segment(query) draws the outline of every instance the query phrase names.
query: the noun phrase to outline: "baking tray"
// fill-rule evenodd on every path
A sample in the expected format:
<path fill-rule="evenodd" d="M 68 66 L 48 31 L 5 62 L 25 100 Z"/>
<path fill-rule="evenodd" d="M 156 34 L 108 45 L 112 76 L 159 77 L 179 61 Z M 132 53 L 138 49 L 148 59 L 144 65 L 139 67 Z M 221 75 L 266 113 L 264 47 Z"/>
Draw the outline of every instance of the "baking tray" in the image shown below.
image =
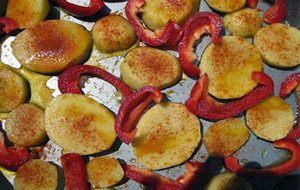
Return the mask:
<path fill-rule="evenodd" d="M 267 166 L 287 158 L 289 152 L 282 150 L 274 149 L 271 144 L 258 138 L 252 132 L 249 141 L 239 150 L 234 155 L 240 159 L 244 163 L 258 164 L 262 166 Z M 100 79 L 91 77 L 85 83 L 83 90 L 85 94 L 103 104 L 116 114 L 120 105 L 121 96 L 112 85 Z M 53 6 L 47 19 L 60 19 L 69 20 L 78 23 L 91 30 L 96 20 L 101 17 L 110 13 L 114 13 L 124 15 L 124 8 L 127 1 L 119 1 L 117 2 L 106 2 L 106 7 L 95 17 L 85 20 L 81 20 L 68 15 L 55 6 Z M 114 56 L 100 53 L 95 47 L 87 64 L 99 66 L 119 77 L 120 75 L 119 66 L 123 60 L 126 52 Z M 172 87 L 162 90 L 170 101 L 184 103 L 188 96 L 195 80 L 183 75 L 182 80 Z M 99 153 L 97 156 L 109 156 L 121 159 L 130 164 L 140 167 L 134 156 L 131 145 L 127 145 L 121 142 L 117 139 L 113 146 L 110 150 Z M 191 159 L 206 162 L 211 166 L 213 173 L 219 173 L 224 171 L 222 159 L 210 157 L 202 144 L 200 144 Z M 286 70 L 282 70 L 270 67 L 264 63 L 264 72 L 268 73 L 274 81 L 275 85 L 274 95 L 278 95 L 280 84 L 283 78 L 293 73 L 300 71 L 299 67 Z M 20 68 L 20 65 L 11 53 L 10 43 L 14 40 L 14 35 L 3 40 L 1 47 L 1 62 L 15 68 Z M 50 140 L 42 149 L 42 159 L 60 165 L 60 156 L 63 150 L 52 142 Z M 276 184 L 280 182 L 283 178 L 279 177 L 253 178 L 249 178 L 255 189 L 265 189 L 263 190 L 273 189 Z M 291 25 L 300 28 L 299 17 L 300 8 L 298 0 L 287 0 L 288 11 L 287 19 Z M 157 171 L 156 172 L 170 178 L 175 179 L 185 171 L 185 167 L 181 165 L 179 166 Z M 145 187 L 131 180 L 129 180 L 111 189 L 127 189 L 134 190 L 145 189 Z M 10 189 L 15 176 L 11 173 L 4 173 L 9 183 L 0 180 L 0 189 Z M 200 58 L 203 51 L 210 42 L 210 37 L 206 36 L 202 38 L 201 42 L 196 48 L 197 54 Z M 47 81 L 48 88 L 53 89 L 53 96 L 58 96 L 60 93 L 57 87 L 57 77 L 54 76 Z M 291 95 L 286 100 L 293 108 L 294 113 L 296 118 L 296 106 L 295 96 Z M 204 134 L 212 122 L 206 120 L 200 119 L 202 126 L 202 134 Z M 200 6 L 200 11 L 211 11 L 206 2 L 202 0 Z M 271 6 L 267 2 L 259 2 L 258 7 L 265 10 Z M 294 176 L 299 180 L 300 171 L 298 170 L 288 176 Z M 299 182 L 292 184 L 293 189 L 299 189 Z M 166 50 L 177 56 L 179 55 L 175 50 L 167 49 Z M 83 1 L 73 0 L 79 4 L 83 4 Z M 5 127 L 5 121 L 2 121 L 2 127 Z M 228 34 L 225 30 L 223 34 Z M 8 185 L 7 188 L 4 184 Z"/>

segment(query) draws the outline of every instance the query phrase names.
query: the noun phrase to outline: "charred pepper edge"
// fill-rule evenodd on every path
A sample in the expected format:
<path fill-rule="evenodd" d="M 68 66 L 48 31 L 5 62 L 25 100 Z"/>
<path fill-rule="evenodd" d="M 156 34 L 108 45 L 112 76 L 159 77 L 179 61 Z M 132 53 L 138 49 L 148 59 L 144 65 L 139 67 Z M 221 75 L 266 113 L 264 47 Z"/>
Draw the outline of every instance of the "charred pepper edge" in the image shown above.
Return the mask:
<path fill-rule="evenodd" d="M 5 33 L 7 34 L 19 28 L 19 26 L 17 22 L 18 21 L 16 21 L 13 19 L 12 18 L 3 16 L 4 17 L 0 17 L 0 35 L 1 33 Z"/>
<path fill-rule="evenodd" d="M 263 20 L 268 23 L 270 24 L 283 22 L 286 16 L 286 4 L 285 0 L 275 0 L 275 2 L 270 9 L 266 10 L 266 11 L 263 16 Z"/>
<path fill-rule="evenodd" d="M 259 0 L 248 0 L 246 1 L 247 7 L 254 9 L 256 9 L 258 1 Z"/>

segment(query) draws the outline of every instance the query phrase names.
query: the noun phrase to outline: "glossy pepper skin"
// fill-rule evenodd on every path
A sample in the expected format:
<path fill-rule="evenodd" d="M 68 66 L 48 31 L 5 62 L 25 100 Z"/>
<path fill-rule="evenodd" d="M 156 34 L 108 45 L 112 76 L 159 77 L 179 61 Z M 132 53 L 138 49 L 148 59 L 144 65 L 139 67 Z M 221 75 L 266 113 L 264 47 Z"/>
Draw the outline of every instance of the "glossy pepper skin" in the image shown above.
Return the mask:
<path fill-rule="evenodd" d="M 115 122 L 115 130 L 120 140 L 127 144 L 130 144 L 133 140 L 135 136 L 137 129 L 135 128 L 137 122 L 141 115 L 152 101 L 153 101 L 157 103 L 161 102 L 163 95 L 158 88 L 153 87 L 149 86 L 147 86 L 139 89 L 132 94 L 126 97 L 122 103 L 117 114 Z"/>
<path fill-rule="evenodd" d="M 19 28 L 19 26 L 17 22 L 13 19 L 8 17 L 0 17 L 0 36 L 2 33 L 7 34 Z"/>
<path fill-rule="evenodd" d="M 174 45 L 178 42 L 181 37 L 181 27 L 177 24 L 170 20 L 166 25 L 165 27 L 159 30 L 152 31 L 144 27 L 140 20 L 140 19 L 137 15 L 142 12 L 142 7 L 146 2 L 146 0 L 128 0 L 128 1 L 125 8 L 125 13 L 130 23 L 141 41 L 150 46 L 173 45 Z"/>
<path fill-rule="evenodd" d="M 81 90 L 78 85 L 81 74 L 82 75 L 87 74 L 85 75 L 90 75 L 98 77 L 110 83 L 115 86 L 118 90 L 120 90 L 122 94 L 124 97 L 128 96 L 132 93 L 129 87 L 118 78 L 106 71 L 97 67 L 86 65 L 79 65 L 71 67 L 70 68 L 66 70 L 59 76 L 58 85 L 59 88 L 62 93 L 71 93 L 78 94 L 82 93 Z"/>
<path fill-rule="evenodd" d="M 264 13 L 263 17 L 264 21 L 270 24 L 283 22 L 285 20 L 286 14 L 286 5 L 285 0 L 275 0 L 275 2 L 273 6 Z"/>
<path fill-rule="evenodd" d="M 61 162 L 65 179 L 65 185 L 67 190 L 88 190 L 87 176 L 86 167 L 84 162 L 80 155 L 76 153 L 69 153 L 61 156 Z"/>
<path fill-rule="evenodd" d="M 104 2 L 101 0 L 90 0 L 90 4 L 87 6 L 83 6 L 77 5 L 66 0 L 55 0 L 58 4 L 60 6 L 64 9 L 69 13 L 75 16 L 80 17 L 84 17 L 91 16 L 95 14 L 101 10 L 104 6 Z"/>
<path fill-rule="evenodd" d="M 205 119 L 214 120 L 218 120 L 228 118 L 236 115 L 244 111 L 258 103 L 273 94 L 274 86 L 273 80 L 266 74 L 262 72 L 253 72 L 252 77 L 258 84 L 258 86 L 254 88 L 251 92 L 242 97 L 238 99 L 233 100 L 227 103 L 222 104 L 218 102 L 208 95 L 208 75 L 204 74 L 195 84 L 191 91 L 190 96 L 185 103 L 186 107 L 193 113 L 198 116 Z"/>
<path fill-rule="evenodd" d="M 194 47 L 193 47 L 195 43 L 202 35 L 206 33 L 210 33 L 212 42 L 216 44 L 220 44 L 222 40 L 220 36 L 222 29 L 222 22 L 221 18 L 218 14 L 210 12 L 198 12 L 190 17 L 185 23 L 183 27 L 183 37 L 179 43 L 178 48 L 179 58 L 182 68 L 185 73 L 191 77 L 198 77 L 200 73 L 200 69 L 192 63 L 197 60 L 197 56 L 194 52 Z"/>
<path fill-rule="evenodd" d="M 259 0 L 248 0 L 246 1 L 247 7 L 254 9 L 256 8 L 258 1 Z"/>
<path fill-rule="evenodd" d="M 239 163 L 238 159 L 232 156 L 226 157 L 225 160 L 225 164 L 228 170 L 235 173 L 239 175 L 248 176 L 278 176 L 287 174 L 297 169 L 300 165 L 300 147 L 297 141 L 293 140 L 287 140 L 283 139 L 285 140 L 279 140 L 274 142 L 273 145 L 274 147 L 282 149 L 286 149 L 291 152 L 291 156 L 289 160 L 285 162 L 280 165 L 271 167 L 267 167 L 260 169 L 252 169 L 243 167 L 239 165 Z"/>

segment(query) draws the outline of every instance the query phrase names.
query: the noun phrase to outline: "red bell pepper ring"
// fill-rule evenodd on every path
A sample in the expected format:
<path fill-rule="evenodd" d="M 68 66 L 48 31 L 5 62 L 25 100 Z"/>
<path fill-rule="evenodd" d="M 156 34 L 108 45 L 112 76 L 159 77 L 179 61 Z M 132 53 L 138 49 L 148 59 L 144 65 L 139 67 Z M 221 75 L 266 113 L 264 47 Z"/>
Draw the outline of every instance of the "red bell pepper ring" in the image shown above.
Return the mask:
<path fill-rule="evenodd" d="M 274 176 L 274 175 L 278 176 L 287 174 L 297 169 L 300 165 L 300 147 L 297 141 L 293 140 L 287 140 L 283 139 L 285 140 L 279 140 L 274 142 L 273 145 L 274 147 L 282 149 L 286 149 L 290 151 L 291 153 L 291 157 L 289 160 L 282 164 L 277 166 L 271 167 L 267 167 L 260 169 L 256 169 L 248 168 L 240 166 L 238 159 L 233 156 L 226 157 L 225 160 L 225 164 L 228 170 L 235 173 L 239 175 L 248 176 Z"/>
<path fill-rule="evenodd" d="M 258 1 L 259 0 L 247 0 L 246 5 L 247 3 L 247 7 L 254 9 L 256 9 Z"/>
<path fill-rule="evenodd" d="M 70 67 L 70 68 L 66 70 L 59 76 L 58 85 L 59 88 L 62 93 L 71 93 L 78 94 L 82 93 L 81 90 L 78 85 L 79 81 L 81 75 L 86 74 L 96 76 L 110 83 L 115 86 L 118 90 L 120 90 L 124 97 L 128 96 L 132 93 L 129 87 L 125 84 L 120 79 L 108 72 L 104 70 L 97 67 L 86 65 L 78 65 L 76 66 Z"/>
<path fill-rule="evenodd" d="M 13 19 L 8 17 L 0 17 L 0 34 L 5 33 L 7 34 L 19 28 L 19 26 L 17 22 Z"/>
<path fill-rule="evenodd" d="M 144 27 L 137 15 L 143 11 L 142 7 L 146 2 L 146 0 L 128 0 L 128 1 L 125 8 L 125 13 L 130 23 L 137 34 L 140 40 L 141 40 L 146 44 L 151 46 L 170 45 L 174 45 L 178 42 L 181 37 L 181 27 L 177 24 L 170 20 L 169 20 L 164 28 L 157 30 L 153 31 L 148 29 Z"/>
<path fill-rule="evenodd" d="M 61 156 L 61 162 L 65 179 L 65 185 L 67 190 L 87 190 L 88 188 L 86 167 L 84 162 L 80 155 L 76 153 L 69 153 Z"/>
<path fill-rule="evenodd" d="M 198 12 L 189 18 L 186 22 L 183 27 L 183 37 L 179 44 L 178 49 L 180 63 L 182 68 L 185 73 L 191 77 L 198 77 L 200 73 L 200 69 L 192 63 L 197 59 L 197 55 L 192 51 L 194 51 L 193 47 L 196 41 L 204 34 L 208 32 L 211 34 L 212 42 L 216 44 L 220 44 L 222 40 L 220 36 L 222 29 L 221 25 L 222 21 L 220 16 L 218 14 L 210 12 Z"/>
<path fill-rule="evenodd" d="M 90 4 L 87 6 L 85 6 L 77 5 L 66 0 L 55 0 L 59 5 L 69 13 L 75 16 L 80 17 L 84 17 L 91 16 L 95 14 L 101 10 L 104 6 L 104 2 L 101 0 L 90 0 Z"/>
<path fill-rule="evenodd" d="M 115 129 L 116 133 L 120 139 L 122 141 L 127 144 L 131 143 L 133 140 L 135 136 L 137 129 L 135 128 L 138 120 L 141 115 L 152 101 L 156 102 L 157 103 L 161 102 L 163 95 L 160 91 L 160 90 L 154 87 L 148 86 L 146 86 L 136 91 L 132 94 L 126 97 L 125 98 L 120 107 L 115 121 Z"/>
<path fill-rule="evenodd" d="M 236 115 L 244 111 L 258 103 L 273 94 L 274 86 L 273 80 L 266 74 L 262 72 L 252 72 L 252 78 L 259 84 L 251 92 L 242 97 L 238 99 L 233 100 L 228 103 L 221 104 L 208 95 L 208 77 L 205 73 L 195 84 L 192 90 L 188 99 L 185 103 L 186 107 L 193 113 L 201 118 L 213 120 L 218 120 L 228 118 Z"/>
<path fill-rule="evenodd" d="M 286 14 L 286 5 L 285 0 L 275 0 L 275 2 L 273 6 L 264 13 L 263 17 L 264 21 L 270 24 L 276 23 L 280 23 L 280 22 L 284 21 Z"/>

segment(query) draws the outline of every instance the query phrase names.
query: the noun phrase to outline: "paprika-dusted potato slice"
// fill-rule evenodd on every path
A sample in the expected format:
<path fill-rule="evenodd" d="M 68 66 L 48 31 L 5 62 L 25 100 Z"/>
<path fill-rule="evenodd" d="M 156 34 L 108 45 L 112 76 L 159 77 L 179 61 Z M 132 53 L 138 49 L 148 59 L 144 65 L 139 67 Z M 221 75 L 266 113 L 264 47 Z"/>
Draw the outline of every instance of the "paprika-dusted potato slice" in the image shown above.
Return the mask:
<path fill-rule="evenodd" d="M 244 121 L 238 118 L 230 118 L 222 120 L 221 120 L 211 125 L 208 129 L 203 138 L 203 142 L 209 154 L 210 155 L 216 157 L 223 157 L 231 155 L 244 145 L 247 141 L 250 135 L 249 131 L 248 130 Z"/>
<path fill-rule="evenodd" d="M 235 11 L 241 8 L 246 4 L 246 0 L 206 0 L 206 1 L 211 8 L 215 9 L 215 10 L 220 12 L 227 13 Z"/>
<path fill-rule="evenodd" d="M 199 10 L 200 0 L 147 0 L 144 6 L 143 5 L 142 19 L 146 26 L 153 30 L 162 28 L 166 25 L 169 20 L 171 20 L 180 25 L 184 25 L 183 24 L 188 17 L 195 13 Z"/>
<path fill-rule="evenodd" d="M 137 36 L 135 32 L 129 22 L 123 17 L 119 15 L 111 15 L 104 17 L 97 21 L 94 26 L 92 30 L 92 36 L 95 44 L 98 49 L 102 52 L 107 52 L 109 53 L 128 49 L 129 48 L 134 45 L 137 40 Z"/>
<path fill-rule="evenodd" d="M 139 47 L 135 48 L 128 53 L 120 67 L 121 76 L 123 81 L 132 88 L 135 89 L 150 85 L 161 89 L 169 87 L 173 85 L 179 81 L 182 75 L 180 64 L 177 58 L 173 55 L 165 51 L 149 47 Z"/>
<path fill-rule="evenodd" d="M 45 122 L 44 111 L 33 104 L 24 104 L 20 105 L 14 109 L 12 111 L 9 115 L 5 124 L 5 130 L 7 134 L 8 139 L 16 145 L 25 147 L 36 146 L 43 142 L 45 140 L 46 136 L 45 128 L 44 124 Z"/>
<path fill-rule="evenodd" d="M 116 184 L 121 181 L 124 175 L 124 172 L 118 160 L 114 158 L 108 157 L 97 157 L 88 162 L 87 167 L 87 172 L 89 180 L 92 185 L 93 188 L 103 188 L 112 186 Z"/>
<path fill-rule="evenodd" d="M 110 111 L 94 100 L 83 95 L 77 94 L 63 94 L 53 99 L 48 105 L 45 111 L 45 129 L 50 139 L 60 146 L 67 152 L 72 152 L 84 155 L 96 153 L 109 149 L 115 140 L 116 136 L 114 129 L 114 117 Z"/>
<path fill-rule="evenodd" d="M 14 55 L 23 66 L 31 70 L 42 73 L 50 73 L 62 71 L 72 65 L 79 64 L 87 58 L 92 48 L 92 38 L 89 32 L 83 27 L 78 24 L 69 21 L 59 20 L 50 20 L 41 22 L 33 27 L 27 29 L 18 34 L 12 44 L 12 50 Z"/>
<path fill-rule="evenodd" d="M 24 164 L 17 170 L 15 179 L 14 180 L 14 189 L 17 190 L 56 190 L 56 189 L 58 185 L 58 173 L 57 168 L 53 165 L 45 161 L 38 159 L 32 159 L 34 160 L 30 160 Z"/>
<path fill-rule="evenodd" d="M 255 34 L 254 39 L 254 45 L 256 46 L 265 62 L 272 66 L 282 68 L 288 68 L 293 67 L 300 64 L 300 31 L 297 29 L 280 23 L 276 23 L 262 28 Z"/>
<path fill-rule="evenodd" d="M 244 37 L 248 37 L 252 36 L 262 27 L 263 21 L 263 20 L 257 9 L 254 9 L 246 8 L 231 13 L 224 16 L 223 21 L 224 27 L 232 34 L 236 36 Z"/>
<path fill-rule="evenodd" d="M 28 87 L 25 79 L 15 73 L 9 69 L 1 65 L 0 66 L 0 112 L 8 112 L 12 110 L 19 105 L 25 102 L 26 101 L 27 93 L 27 89 Z"/>
<path fill-rule="evenodd" d="M 257 84 L 251 77 L 253 71 L 262 71 L 263 67 L 262 61 L 259 53 L 255 46 L 246 41 L 246 39 L 240 37 L 234 36 L 224 36 L 221 45 L 218 46 L 212 43 L 207 47 L 203 53 L 200 63 L 199 67 L 202 74 L 207 73 L 209 78 L 209 84 L 208 89 L 210 94 L 220 99 L 226 99 L 239 98 L 250 92 Z"/>
<path fill-rule="evenodd" d="M 169 102 L 157 104 L 148 110 L 141 118 L 137 125 L 138 129 L 134 140 L 132 144 L 136 157 L 140 164 L 146 168 L 152 170 L 156 170 L 165 168 L 180 164 L 186 160 L 191 156 L 198 144 L 201 138 L 201 134 L 200 130 L 201 126 L 197 117 L 188 111 L 186 107 L 182 104 Z"/>
<path fill-rule="evenodd" d="M 20 28 L 26 28 L 31 27 L 37 24 L 45 19 L 48 14 L 50 7 L 48 0 L 9 0 L 8 3 L 6 11 L 6 16 L 12 18 L 18 22 Z"/>
<path fill-rule="evenodd" d="M 275 141 L 284 138 L 290 131 L 293 127 L 294 121 L 294 117 L 293 112 L 291 106 L 287 103 L 281 98 L 276 96 L 271 96 L 248 110 L 247 110 L 246 114 L 246 118 L 247 124 L 251 131 L 257 136 L 263 139 L 270 141 Z"/>

